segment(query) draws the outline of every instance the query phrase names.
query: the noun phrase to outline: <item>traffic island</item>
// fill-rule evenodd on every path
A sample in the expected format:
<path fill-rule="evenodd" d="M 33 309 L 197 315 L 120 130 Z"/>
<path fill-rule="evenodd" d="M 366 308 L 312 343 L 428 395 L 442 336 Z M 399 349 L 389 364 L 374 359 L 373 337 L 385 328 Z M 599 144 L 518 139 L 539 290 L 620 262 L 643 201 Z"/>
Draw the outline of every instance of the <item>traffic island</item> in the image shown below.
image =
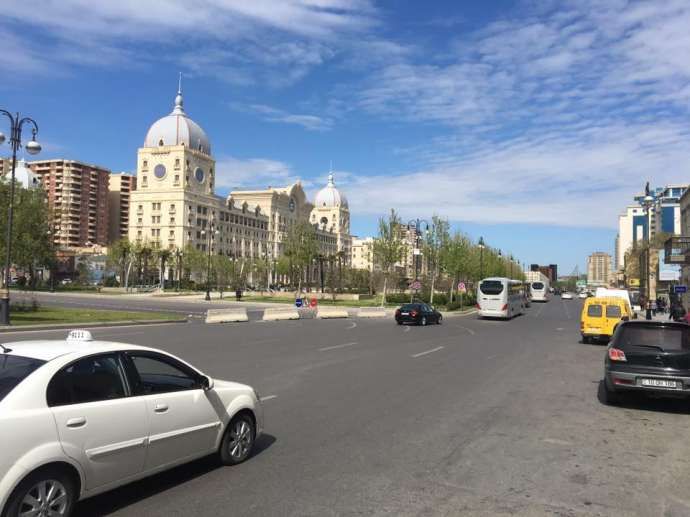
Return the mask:
<path fill-rule="evenodd" d="M 209 324 L 216 323 L 243 322 L 247 322 L 249 320 L 246 308 L 228 308 L 224 309 L 211 309 L 207 310 L 205 323 Z"/>
<path fill-rule="evenodd" d="M 300 315 L 297 309 L 293 307 L 294 308 L 268 308 L 264 310 L 263 321 L 277 321 L 292 320 L 296 320 L 300 319 Z"/>

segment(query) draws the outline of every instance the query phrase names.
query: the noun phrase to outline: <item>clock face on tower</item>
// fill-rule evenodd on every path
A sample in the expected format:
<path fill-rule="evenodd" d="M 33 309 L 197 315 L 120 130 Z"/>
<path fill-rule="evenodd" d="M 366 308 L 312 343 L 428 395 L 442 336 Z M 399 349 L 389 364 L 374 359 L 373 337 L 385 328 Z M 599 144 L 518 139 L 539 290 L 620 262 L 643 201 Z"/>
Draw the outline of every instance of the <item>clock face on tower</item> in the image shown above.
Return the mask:
<path fill-rule="evenodd" d="M 203 170 L 199 167 L 197 167 L 195 171 L 195 177 L 198 182 L 201 183 L 204 181 L 205 174 Z"/>
<path fill-rule="evenodd" d="M 161 179 L 165 176 L 166 172 L 166 168 L 163 164 L 159 164 L 155 166 L 154 170 L 154 174 L 156 178 Z"/>

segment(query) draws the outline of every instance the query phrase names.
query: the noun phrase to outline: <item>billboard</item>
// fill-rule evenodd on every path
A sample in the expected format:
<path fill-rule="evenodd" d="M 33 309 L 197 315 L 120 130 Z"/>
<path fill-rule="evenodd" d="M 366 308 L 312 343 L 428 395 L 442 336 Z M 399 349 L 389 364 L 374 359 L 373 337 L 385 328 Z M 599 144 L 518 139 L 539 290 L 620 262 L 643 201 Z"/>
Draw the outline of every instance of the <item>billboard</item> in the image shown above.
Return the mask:
<path fill-rule="evenodd" d="M 672 264 L 665 264 L 665 250 L 661 249 L 663 250 L 659 250 L 659 266 L 658 281 L 667 281 L 676 282 L 680 280 L 680 276 L 681 270 L 680 265 Z"/>

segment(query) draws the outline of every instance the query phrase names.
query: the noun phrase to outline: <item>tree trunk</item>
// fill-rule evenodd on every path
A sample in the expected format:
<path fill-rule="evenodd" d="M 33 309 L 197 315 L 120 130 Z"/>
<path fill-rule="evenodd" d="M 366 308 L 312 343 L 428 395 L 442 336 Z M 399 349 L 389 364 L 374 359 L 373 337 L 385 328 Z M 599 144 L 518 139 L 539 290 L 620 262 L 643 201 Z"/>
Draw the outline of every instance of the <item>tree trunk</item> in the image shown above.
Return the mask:
<path fill-rule="evenodd" d="M 435 266 L 432 272 L 431 284 L 430 301 L 430 305 L 433 305 L 434 293 L 436 275 Z"/>
<path fill-rule="evenodd" d="M 384 281 L 382 298 L 382 302 L 381 306 L 384 307 L 386 302 L 387 286 L 387 282 L 388 278 L 387 275 L 384 275 Z"/>

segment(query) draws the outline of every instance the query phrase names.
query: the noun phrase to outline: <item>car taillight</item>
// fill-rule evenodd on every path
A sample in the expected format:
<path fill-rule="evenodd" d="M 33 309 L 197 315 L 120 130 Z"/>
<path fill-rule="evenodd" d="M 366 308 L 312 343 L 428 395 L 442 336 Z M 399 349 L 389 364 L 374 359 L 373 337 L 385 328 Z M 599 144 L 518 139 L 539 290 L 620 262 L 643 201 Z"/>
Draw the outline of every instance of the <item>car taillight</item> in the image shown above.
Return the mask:
<path fill-rule="evenodd" d="M 625 354 L 622 350 L 615 348 L 609 348 L 608 353 L 609 359 L 613 361 L 616 361 L 627 362 L 627 360 Z"/>
<path fill-rule="evenodd" d="M 413 318 L 417 316 L 418 312 L 417 314 L 417 311 L 413 310 L 414 311 L 410 311 L 412 312 L 410 313 Z"/>
<path fill-rule="evenodd" d="M 481 309 L 481 307 L 479 303 L 476 304 L 476 309 L 479 310 Z"/>
<path fill-rule="evenodd" d="M 585 327 L 583 320 L 582 322 L 581 320 L 580 325 L 581 330 L 583 330 Z"/>
<path fill-rule="evenodd" d="M 397 309 L 395 313 L 396 316 L 399 316 L 401 311 L 399 310 L 401 309 Z"/>
<path fill-rule="evenodd" d="M 505 304 L 502 308 L 501 310 L 503 311 L 507 311 L 508 309 L 508 304 Z"/>

